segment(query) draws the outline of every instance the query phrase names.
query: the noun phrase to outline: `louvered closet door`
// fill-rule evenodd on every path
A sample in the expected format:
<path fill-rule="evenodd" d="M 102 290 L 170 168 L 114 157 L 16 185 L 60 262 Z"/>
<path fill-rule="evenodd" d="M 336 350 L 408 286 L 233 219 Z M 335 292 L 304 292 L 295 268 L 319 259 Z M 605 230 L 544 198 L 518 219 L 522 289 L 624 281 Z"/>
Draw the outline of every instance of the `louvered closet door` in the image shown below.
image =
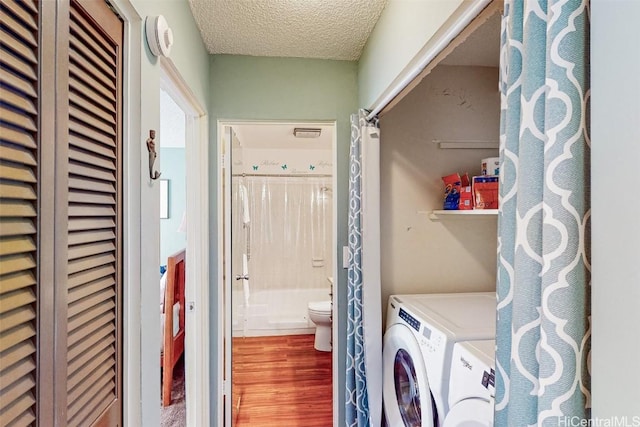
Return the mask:
<path fill-rule="evenodd" d="M 0 5 L 0 112 L 0 425 L 30 425 L 36 420 L 36 403 L 37 281 L 38 186 L 37 182 L 39 150 L 38 143 L 38 96 L 39 54 L 38 50 L 39 30 L 38 6 L 36 2 L 17 0 L 1 0 Z"/>
<path fill-rule="evenodd" d="M 70 3 L 68 145 L 68 225 L 67 400 L 67 422 L 69 426 L 83 426 L 97 423 L 103 425 L 118 425 L 121 418 L 121 361 L 122 357 L 121 330 L 122 223 L 121 218 L 121 117 L 122 23 L 103 1 L 88 0 Z"/>

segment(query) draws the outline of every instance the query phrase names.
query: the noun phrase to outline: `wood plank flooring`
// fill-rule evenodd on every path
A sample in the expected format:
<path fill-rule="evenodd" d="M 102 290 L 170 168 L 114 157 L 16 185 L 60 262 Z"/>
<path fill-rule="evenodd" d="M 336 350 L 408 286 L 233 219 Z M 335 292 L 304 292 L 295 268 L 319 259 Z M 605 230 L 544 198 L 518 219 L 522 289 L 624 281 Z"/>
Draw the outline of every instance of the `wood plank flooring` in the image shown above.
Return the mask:
<path fill-rule="evenodd" d="M 234 415 L 234 427 L 328 427 L 332 426 L 332 358 L 330 352 L 319 352 L 313 348 L 314 335 L 293 335 L 289 336 L 233 338 L 233 360 L 232 383 Z"/>

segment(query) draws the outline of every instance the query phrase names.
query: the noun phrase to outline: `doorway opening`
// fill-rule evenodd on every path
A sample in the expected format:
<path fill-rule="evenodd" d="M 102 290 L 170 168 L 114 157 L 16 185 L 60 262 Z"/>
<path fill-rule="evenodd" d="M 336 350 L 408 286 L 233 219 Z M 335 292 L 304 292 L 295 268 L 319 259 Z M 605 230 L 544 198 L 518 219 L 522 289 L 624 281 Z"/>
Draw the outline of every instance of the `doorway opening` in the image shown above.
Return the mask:
<path fill-rule="evenodd" d="M 176 270 L 176 258 L 185 259 L 186 245 L 186 192 L 186 114 L 166 91 L 160 89 L 160 138 L 159 153 L 161 174 L 160 179 L 160 255 L 161 293 L 160 297 L 162 341 L 161 390 L 161 426 L 186 426 L 185 373 L 184 335 L 185 329 L 185 315 L 184 280 L 178 280 L 180 272 Z M 167 334 L 171 335 L 167 341 Z"/>
<path fill-rule="evenodd" d="M 333 421 L 333 382 L 332 325 L 335 321 L 334 280 L 336 269 L 336 211 L 333 192 L 335 185 L 335 122 L 226 122 L 219 124 L 220 148 L 225 162 L 221 184 L 224 229 L 223 252 L 224 286 L 219 287 L 224 305 L 224 370 L 225 388 L 224 417 L 226 426 L 256 425 L 275 419 L 293 419 L 298 417 L 310 426 L 317 416 L 318 425 L 330 425 Z M 269 391 L 279 394 L 277 399 L 264 398 Z"/>
<path fill-rule="evenodd" d="M 185 257 L 184 280 L 184 307 L 180 307 L 184 317 L 184 375 L 185 425 L 204 425 L 209 423 L 209 331 L 208 312 L 209 254 L 208 161 L 208 126 L 206 112 L 177 70 L 170 59 L 161 59 L 160 88 L 166 100 L 171 100 L 176 115 L 180 110 L 184 117 L 184 131 L 176 132 L 184 136 L 184 149 L 180 156 L 183 160 L 184 170 L 168 182 L 166 198 L 167 205 L 175 204 L 170 217 L 160 221 L 166 221 L 166 231 L 171 232 L 172 246 L 168 245 L 162 256 L 171 255 L 173 250 L 184 248 Z M 165 136 L 160 138 L 160 147 L 174 150 L 179 147 L 168 147 L 171 138 L 179 139 L 178 135 L 171 136 L 170 131 L 165 129 Z M 175 152 L 161 158 L 161 165 L 167 165 L 175 159 L 169 159 Z M 184 183 L 184 193 L 180 194 L 180 182 Z M 174 191 L 171 191 L 171 181 L 176 181 Z M 161 175 L 161 179 L 170 177 Z"/>

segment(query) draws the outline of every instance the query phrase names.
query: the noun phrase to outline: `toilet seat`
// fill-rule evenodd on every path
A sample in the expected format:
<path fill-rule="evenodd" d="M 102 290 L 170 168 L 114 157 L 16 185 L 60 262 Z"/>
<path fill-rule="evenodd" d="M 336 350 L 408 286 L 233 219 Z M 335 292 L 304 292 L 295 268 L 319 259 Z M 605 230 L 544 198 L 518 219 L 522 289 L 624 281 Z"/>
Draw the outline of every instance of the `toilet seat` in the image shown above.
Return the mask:
<path fill-rule="evenodd" d="M 319 313 L 324 313 L 329 314 L 332 310 L 331 305 L 331 301 L 329 300 L 330 301 L 325 301 L 309 302 L 308 307 L 309 310 L 312 311 Z"/>

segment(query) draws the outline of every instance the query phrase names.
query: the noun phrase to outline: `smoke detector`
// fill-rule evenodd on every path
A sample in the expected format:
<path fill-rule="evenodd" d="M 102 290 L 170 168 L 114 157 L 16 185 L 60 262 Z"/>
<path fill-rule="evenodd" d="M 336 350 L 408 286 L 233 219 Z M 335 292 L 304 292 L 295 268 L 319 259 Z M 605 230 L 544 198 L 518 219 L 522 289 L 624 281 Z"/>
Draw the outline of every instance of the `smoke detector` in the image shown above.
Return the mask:
<path fill-rule="evenodd" d="M 169 56 L 174 40 L 172 30 L 170 29 L 166 20 L 161 14 L 157 16 L 148 16 L 145 21 L 145 30 L 147 42 L 152 53 L 156 56 L 170 57 Z"/>

